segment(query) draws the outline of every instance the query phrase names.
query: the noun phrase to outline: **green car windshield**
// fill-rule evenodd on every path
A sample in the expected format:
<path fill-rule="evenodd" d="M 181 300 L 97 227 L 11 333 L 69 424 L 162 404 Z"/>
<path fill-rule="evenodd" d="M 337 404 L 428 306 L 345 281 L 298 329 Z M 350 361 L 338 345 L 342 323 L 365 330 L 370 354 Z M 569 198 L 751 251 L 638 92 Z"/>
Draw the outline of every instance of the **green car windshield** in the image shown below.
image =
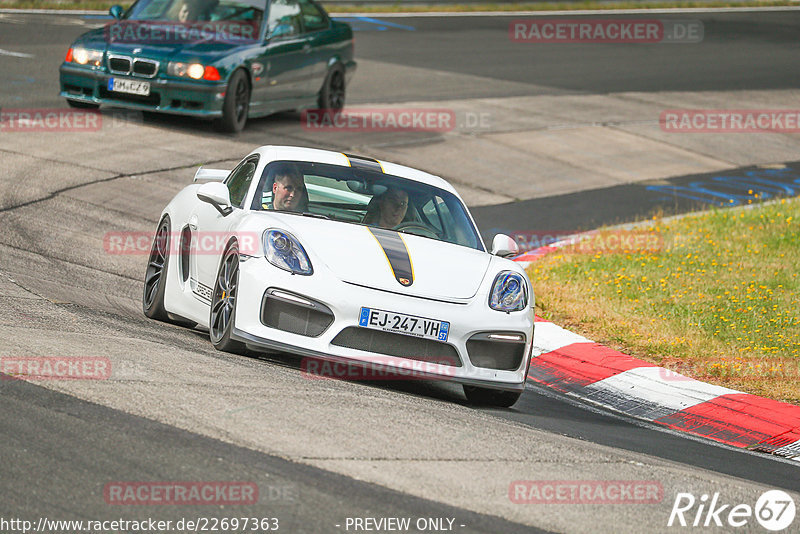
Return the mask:
<path fill-rule="evenodd" d="M 210 21 L 251 21 L 260 24 L 266 5 L 266 0 L 138 0 L 122 17 L 126 20 L 151 21 L 167 21 L 187 23 Z"/>
<path fill-rule="evenodd" d="M 484 251 L 477 232 L 462 202 L 453 194 L 437 187 L 367 169 L 309 162 L 279 161 L 268 164 L 260 178 L 251 208 L 255 210 L 281 210 L 287 213 L 330 219 L 355 224 L 386 228 Z M 290 208 L 282 203 L 282 190 L 285 186 L 296 191 L 297 199 Z"/>

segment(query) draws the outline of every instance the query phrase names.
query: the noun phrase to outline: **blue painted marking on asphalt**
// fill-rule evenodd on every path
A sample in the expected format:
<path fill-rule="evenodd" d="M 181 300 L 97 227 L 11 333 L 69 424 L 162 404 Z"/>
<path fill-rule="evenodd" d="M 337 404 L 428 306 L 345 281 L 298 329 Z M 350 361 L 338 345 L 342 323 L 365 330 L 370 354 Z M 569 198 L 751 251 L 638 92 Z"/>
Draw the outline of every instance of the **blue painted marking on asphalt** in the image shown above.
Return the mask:
<path fill-rule="evenodd" d="M 747 172 L 739 176 L 715 176 L 705 180 L 693 181 L 686 185 L 650 185 L 645 187 L 649 191 L 668 193 L 678 197 L 714 205 L 731 206 L 746 204 L 748 200 L 754 200 L 757 193 L 759 200 L 767 199 L 777 196 L 794 196 L 800 194 L 800 179 L 793 168 L 784 168 L 780 169 L 761 169 Z M 650 201 L 659 202 L 670 201 L 673 197 L 658 197 Z"/>
<path fill-rule="evenodd" d="M 36 82 L 36 79 L 32 77 L 29 76 L 24 78 L 11 80 L 10 83 L 12 85 L 31 84 Z"/>
<path fill-rule="evenodd" d="M 415 31 L 415 28 L 411 26 L 405 25 L 384 21 L 377 19 L 369 17 L 356 17 L 362 20 L 373 24 L 377 24 L 394 28 L 401 29 L 409 31 Z"/>
<path fill-rule="evenodd" d="M 370 17 L 358 16 L 356 17 L 335 17 L 334 20 L 350 23 L 354 31 L 385 31 L 391 29 L 398 29 L 408 31 L 416 31 L 414 27 L 381 20 Z"/>

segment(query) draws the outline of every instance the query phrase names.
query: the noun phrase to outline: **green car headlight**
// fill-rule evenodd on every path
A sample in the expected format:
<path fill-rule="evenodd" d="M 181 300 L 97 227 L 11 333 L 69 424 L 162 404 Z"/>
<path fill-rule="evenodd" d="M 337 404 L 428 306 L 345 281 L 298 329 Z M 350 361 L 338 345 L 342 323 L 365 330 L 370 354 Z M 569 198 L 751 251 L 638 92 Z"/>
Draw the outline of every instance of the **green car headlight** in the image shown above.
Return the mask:
<path fill-rule="evenodd" d="M 207 66 L 200 63 L 174 62 L 169 62 L 167 69 L 167 73 L 172 76 L 181 77 L 187 77 L 196 80 L 204 79 L 206 80 L 217 81 L 221 79 L 219 72 L 214 66 Z"/>
<path fill-rule="evenodd" d="M 102 65 L 103 51 L 84 48 L 85 47 L 75 47 L 70 51 L 72 52 L 71 56 L 72 62 L 82 65 L 89 66 L 96 69 Z"/>

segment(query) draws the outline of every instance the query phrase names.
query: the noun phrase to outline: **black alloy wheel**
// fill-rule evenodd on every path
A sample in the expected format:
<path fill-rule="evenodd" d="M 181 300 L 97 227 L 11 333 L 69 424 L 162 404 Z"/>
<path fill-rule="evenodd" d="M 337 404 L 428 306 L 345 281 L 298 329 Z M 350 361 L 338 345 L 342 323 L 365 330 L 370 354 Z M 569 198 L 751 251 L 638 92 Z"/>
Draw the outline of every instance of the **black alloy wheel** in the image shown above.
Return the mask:
<path fill-rule="evenodd" d="M 241 354 L 246 353 L 246 346 L 242 343 L 231 339 L 234 322 L 239 279 L 239 258 L 237 245 L 234 243 L 225 253 L 218 272 L 212 298 L 210 313 L 209 326 L 210 339 L 217 350 Z"/>

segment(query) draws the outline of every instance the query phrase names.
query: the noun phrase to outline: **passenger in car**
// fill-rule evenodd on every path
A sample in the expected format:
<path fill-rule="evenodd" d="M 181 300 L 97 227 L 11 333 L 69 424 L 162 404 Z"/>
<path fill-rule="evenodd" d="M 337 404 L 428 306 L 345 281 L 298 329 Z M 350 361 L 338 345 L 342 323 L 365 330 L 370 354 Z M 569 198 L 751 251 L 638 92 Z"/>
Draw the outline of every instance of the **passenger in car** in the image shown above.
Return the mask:
<path fill-rule="evenodd" d="M 181 0 L 181 2 L 177 17 L 179 22 L 186 23 L 209 20 L 211 11 L 219 4 L 218 0 Z"/>
<path fill-rule="evenodd" d="M 181 3 L 178 13 L 177 17 L 178 21 L 183 23 L 192 22 L 196 21 L 199 9 L 196 3 L 192 1 L 188 0 Z"/>
<path fill-rule="evenodd" d="M 401 223 L 406 217 L 409 201 L 407 192 L 401 189 L 393 187 L 389 187 L 385 192 L 371 199 L 363 223 L 374 226 L 379 226 L 385 228 L 393 228 Z"/>

